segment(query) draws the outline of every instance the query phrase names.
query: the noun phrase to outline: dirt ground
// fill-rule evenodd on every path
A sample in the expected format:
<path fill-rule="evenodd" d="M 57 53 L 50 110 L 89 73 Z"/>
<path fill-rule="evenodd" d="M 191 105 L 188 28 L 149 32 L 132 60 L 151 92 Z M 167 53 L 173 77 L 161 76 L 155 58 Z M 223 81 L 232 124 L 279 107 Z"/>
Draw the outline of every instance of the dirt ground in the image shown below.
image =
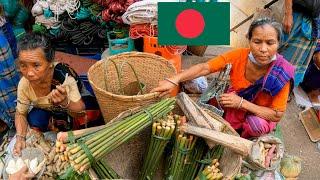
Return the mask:
<path fill-rule="evenodd" d="M 288 105 L 286 113 L 284 117 L 280 122 L 284 139 L 285 149 L 286 154 L 299 156 L 302 160 L 302 171 L 298 179 L 307 180 L 313 180 L 320 179 L 320 172 L 319 168 L 320 160 L 320 151 L 317 147 L 317 144 L 310 141 L 309 137 L 303 125 L 299 119 L 298 115 L 301 110 L 296 104 L 293 99 Z"/>

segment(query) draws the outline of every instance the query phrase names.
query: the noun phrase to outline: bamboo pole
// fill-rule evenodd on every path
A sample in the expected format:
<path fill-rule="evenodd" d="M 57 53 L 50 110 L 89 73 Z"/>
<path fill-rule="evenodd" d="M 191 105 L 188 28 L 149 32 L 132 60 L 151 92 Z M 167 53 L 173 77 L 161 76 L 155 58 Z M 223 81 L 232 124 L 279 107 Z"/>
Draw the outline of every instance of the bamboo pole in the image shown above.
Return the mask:
<path fill-rule="evenodd" d="M 222 145 L 226 147 L 227 147 L 243 156 L 247 156 L 251 153 L 251 149 L 253 145 L 253 142 L 237 136 L 227 134 L 213 130 L 205 129 L 207 128 L 202 128 L 186 124 L 181 127 L 181 130 L 187 133 L 202 137 L 206 139 Z"/>

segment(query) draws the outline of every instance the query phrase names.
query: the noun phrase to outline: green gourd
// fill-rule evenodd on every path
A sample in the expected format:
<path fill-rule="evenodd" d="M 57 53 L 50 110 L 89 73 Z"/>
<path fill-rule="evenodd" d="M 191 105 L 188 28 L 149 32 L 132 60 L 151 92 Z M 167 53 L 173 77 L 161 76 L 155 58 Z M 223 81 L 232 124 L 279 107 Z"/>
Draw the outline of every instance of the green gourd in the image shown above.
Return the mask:
<path fill-rule="evenodd" d="M 280 164 L 281 165 L 280 170 L 282 174 L 287 178 L 285 179 L 293 179 L 297 178 L 301 171 L 301 159 L 299 157 L 295 156 L 288 156 L 284 158 L 283 158 Z"/>

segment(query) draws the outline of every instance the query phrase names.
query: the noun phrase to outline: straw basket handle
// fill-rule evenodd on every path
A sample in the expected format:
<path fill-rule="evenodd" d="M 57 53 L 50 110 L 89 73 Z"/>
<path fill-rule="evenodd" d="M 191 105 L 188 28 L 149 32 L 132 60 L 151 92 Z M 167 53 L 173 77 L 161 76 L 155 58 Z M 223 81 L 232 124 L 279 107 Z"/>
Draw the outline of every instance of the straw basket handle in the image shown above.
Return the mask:
<path fill-rule="evenodd" d="M 124 89 L 122 85 L 122 77 L 123 69 L 124 65 L 128 64 L 131 70 L 132 70 L 137 81 L 139 85 L 139 88 L 142 95 L 143 93 L 143 88 L 136 72 L 132 65 L 130 63 L 126 62 L 121 63 L 120 68 L 118 66 L 114 61 L 114 60 L 109 59 L 108 61 L 108 58 L 104 64 L 104 71 L 105 77 L 104 75 L 105 84 L 105 88 L 108 92 L 107 77 L 107 63 L 112 62 L 115 67 L 117 74 L 120 89 L 122 96 L 124 93 Z"/>

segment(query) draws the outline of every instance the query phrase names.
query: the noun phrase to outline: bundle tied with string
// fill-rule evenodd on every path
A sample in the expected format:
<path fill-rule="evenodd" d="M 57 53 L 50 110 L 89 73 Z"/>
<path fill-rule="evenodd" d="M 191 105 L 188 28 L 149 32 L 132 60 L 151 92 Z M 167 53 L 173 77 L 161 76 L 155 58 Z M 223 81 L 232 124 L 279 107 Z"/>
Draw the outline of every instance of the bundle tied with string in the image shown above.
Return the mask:
<path fill-rule="evenodd" d="M 152 130 L 151 139 L 149 144 L 147 153 L 145 157 L 142 169 L 140 172 L 140 177 L 138 178 L 142 180 L 147 179 L 153 179 L 153 177 L 159 164 L 165 148 L 167 144 L 170 140 L 173 133 L 175 129 L 175 125 L 174 118 L 176 116 L 170 115 L 166 115 L 168 116 L 164 117 L 157 121 L 152 124 Z"/>
<path fill-rule="evenodd" d="M 145 128 L 151 125 L 153 121 L 164 116 L 170 112 L 174 108 L 175 100 L 174 98 L 169 98 L 145 107 L 141 107 L 137 113 L 131 114 L 125 114 L 119 118 L 120 120 L 112 122 L 102 126 L 99 130 L 86 135 L 76 138 L 73 134 L 73 132 L 69 132 L 67 141 L 69 141 L 68 147 L 67 147 L 65 152 L 68 156 L 69 161 L 73 170 L 81 174 L 87 170 L 99 160 L 122 144 L 126 142 Z"/>
<path fill-rule="evenodd" d="M 181 130 L 180 132 L 179 126 L 180 126 L 185 123 L 185 118 L 181 118 L 176 121 L 178 127 L 177 128 L 175 134 L 175 141 L 174 146 L 172 150 L 172 155 L 170 156 L 169 163 L 166 170 L 166 178 L 169 179 L 183 179 L 185 170 L 187 167 L 187 163 L 189 162 L 190 156 L 198 138 L 196 136 L 184 134 Z"/>
<path fill-rule="evenodd" d="M 159 100 L 158 93 L 148 93 L 154 88 L 158 86 L 158 82 L 168 77 L 170 77 L 176 73 L 174 66 L 165 59 L 159 56 L 153 54 L 137 52 L 130 52 L 119 54 L 103 59 L 91 66 L 88 72 L 88 78 L 91 85 L 97 98 L 98 103 L 101 108 L 102 114 L 106 122 L 108 122 L 122 112 L 128 109 L 152 103 Z M 121 94 L 123 93 L 123 87 L 129 87 L 128 84 L 138 81 L 146 86 L 142 93 L 144 94 L 130 96 Z M 123 66 L 120 73 L 119 68 L 125 61 L 132 66 L 134 70 L 128 65 Z M 110 62 L 114 60 L 114 64 Z"/>

